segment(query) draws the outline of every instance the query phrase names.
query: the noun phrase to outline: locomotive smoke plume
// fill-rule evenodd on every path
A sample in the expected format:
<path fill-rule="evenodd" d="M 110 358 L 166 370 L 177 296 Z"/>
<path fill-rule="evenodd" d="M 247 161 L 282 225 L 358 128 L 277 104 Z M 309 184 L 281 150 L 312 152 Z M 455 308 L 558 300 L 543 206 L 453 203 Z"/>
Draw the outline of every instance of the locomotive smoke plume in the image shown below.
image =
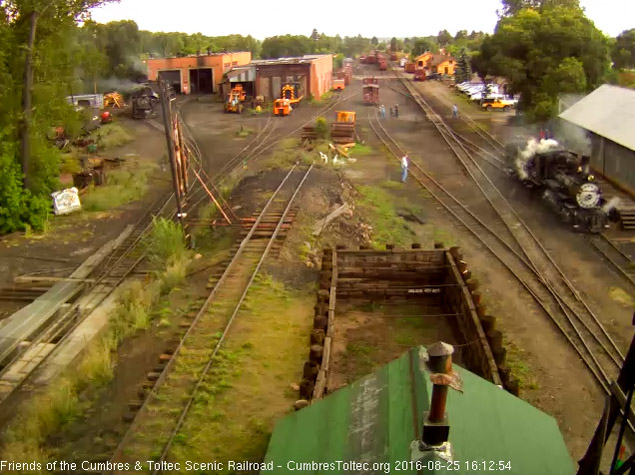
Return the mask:
<path fill-rule="evenodd" d="M 567 149 L 579 154 L 587 156 L 591 156 L 591 141 L 585 130 L 575 125 L 564 120 L 561 120 L 558 124 L 557 136 Z"/>
<path fill-rule="evenodd" d="M 104 79 L 98 81 L 99 89 L 108 92 L 117 91 L 120 93 L 127 93 L 131 92 L 134 87 L 138 86 L 138 83 L 125 79 L 116 78 L 115 76 L 110 78 Z"/>
<path fill-rule="evenodd" d="M 532 138 L 527 143 L 526 147 L 518 155 L 515 161 L 516 170 L 520 179 L 524 180 L 528 178 L 529 176 L 527 169 L 527 165 L 530 159 L 537 153 L 543 153 L 559 147 L 558 141 L 551 139 L 543 139 L 538 142 L 538 141 Z"/>
<path fill-rule="evenodd" d="M 602 206 L 602 210 L 607 214 L 609 214 L 611 210 L 618 207 L 620 203 L 620 198 L 616 196 L 609 200 Z"/>

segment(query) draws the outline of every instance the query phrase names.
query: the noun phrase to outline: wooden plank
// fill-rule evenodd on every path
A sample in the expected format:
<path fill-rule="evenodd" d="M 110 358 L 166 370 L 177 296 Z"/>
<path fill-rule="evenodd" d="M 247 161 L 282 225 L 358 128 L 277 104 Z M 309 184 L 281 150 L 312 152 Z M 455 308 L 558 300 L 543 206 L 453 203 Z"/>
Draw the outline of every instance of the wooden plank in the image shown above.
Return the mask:
<path fill-rule="evenodd" d="M 328 373 L 330 363 L 330 356 L 332 344 L 332 337 L 326 336 L 324 342 L 324 346 L 322 360 L 321 369 Z"/>
<path fill-rule="evenodd" d="M 502 385 L 498 371 L 498 368 L 495 362 L 491 348 L 480 323 L 475 307 L 468 289 L 461 277 L 453 257 L 448 250 L 446 253 L 446 258 L 450 265 L 452 274 L 455 282 L 459 284 L 461 294 L 460 298 L 461 302 L 461 310 L 469 320 L 464 322 L 473 327 L 478 338 L 485 357 L 487 361 L 491 380 L 495 384 Z M 470 342 L 470 339 L 465 340 Z"/>
<path fill-rule="evenodd" d="M 15 283 L 24 283 L 47 282 L 73 282 L 88 283 L 92 283 L 96 282 L 95 279 L 89 279 L 69 277 L 42 276 L 31 276 L 25 275 L 23 276 L 17 276 L 13 279 Z"/>
<path fill-rule="evenodd" d="M 317 377 L 312 399 L 320 399 L 324 396 L 326 385 L 326 371 L 320 370 Z"/>

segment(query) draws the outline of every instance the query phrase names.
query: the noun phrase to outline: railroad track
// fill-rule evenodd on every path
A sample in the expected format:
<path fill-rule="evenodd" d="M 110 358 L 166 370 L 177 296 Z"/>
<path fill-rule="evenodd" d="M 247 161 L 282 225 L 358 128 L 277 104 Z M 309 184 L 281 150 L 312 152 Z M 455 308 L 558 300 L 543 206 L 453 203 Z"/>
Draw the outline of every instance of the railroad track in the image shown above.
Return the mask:
<path fill-rule="evenodd" d="M 297 195 L 312 170 L 312 165 L 304 173 L 298 172 L 298 164 L 292 167 L 261 211 L 248 233 L 237 247 L 201 308 L 191 321 L 176 348 L 162 357 L 162 361 L 165 365 L 160 374 L 153 374 L 147 385 L 149 392 L 112 458 L 112 462 L 133 462 L 137 460 L 153 460 L 160 462 L 168 460 L 173 441 L 178 434 L 199 391 L 212 376 L 209 371 L 215 364 L 218 353 L 226 341 L 242 337 L 230 332 L 231 326 L 238 314 L 250 287 L 273 246 Z M 278 222 L 273 230 L 269 225 L 269 237 L 262 239 L 262 233 L 258 233 L 260 222 Z M 154 455 L 159 447 L 161 456 Z"/>
<path fill-rule="evenodd" d="M 172 220 L 177 213 L 173 193 L 167 193 L 158 197 L 144 212 L 129 232 L 128 236 L 113 249 L 90 273 L 85 280 L 84 288 L 68 307 L 58 311 L 58 315 L 36 333 L 31 334 L 27 352 L 13 356 L 11 360 L 2 362 L 0 373 L 0 405 L 27 382 L 32 374 L 42 367 L 54 350 L 63 344 L 88 314 L 98 306 L 127 278 L 136 273 L 147 274 L 148 270 L 139 270 L 140 265 L 150 252 L 146 238 L 152 227 L 153 221 L 157 216 Z M 195 165 L 202 167 L 200 160 Z"/>
<path fill-rule="evenodd" d="M 611 381 L 623 361 L 623 356 L 594 313 L 527 225 L 516 213 L 475 160 L 471 152 L 455 136 L 443 120 L 408 83 L 404 83 L 411 97 L 422 109 L 427 116 L 433 118 L 432 122 L 457 158 L 473 182 L 477 186 L 507 230 L 507 235 L 513 236 L 513 246 L 488 225 L 480 220 L 478 230 L 474 229 L 476 219 L 471 215 L 472 221 L 465 220 L 466 206 L 459 204 L 461 215 L 447 203 L 448 197 L 455 206 L 461 202 L 441 185 L 435 189 L 424 170 L 413 161 L 418 172 L 425 176 L 416 178 L 461 222 L 495 255 L 529 292 L 577 352 L 605 392 L 609 393 Z M 405 151 L 393 140 L 390 148 L 397 157 Z M 492 238 L 498 242 L 498 248 L 492 245 Z M 379 137 L 388 143 L 393 138 Z M 501 245 L 505 248 L 506 256 L 500 250 Z M 510 252 L 516 259 L 510 261 Z M 484 238 L 484 234 L 489 236 L 488 240 Z M 384 134 L 390 136 L 384 128 Z"/>
<path fill-rule="evenodd" d="M 316 118 L 322 115 L 335 107 L 342 102 L 351 98 L 360 93 L 356 92 L 345 96 L 339 96 L 336 100 L 322 108 L 311 117 L 311 119 L 289 132 L 276 135 L 274 134 L 280 122 L 273 115 L 269 115 L 264 127 L 241 151 L 228 160 L 226 164 L 212 176 L 203 173 L 205 185 L 211 188 L 219 195 L 218 187 L 222 186 L 227 180 L 241 165 L 243 166 L 252 161 L 277 144 L 282 140 L 291 136 L 301 131 L 303 127 L 314 122 Z M 190 200 L 192 204 L 188 205 L 191 214 L 207 197 L 202 186 L 197 185 L 197 187 L 192 193 Z M 192 141 L 195 143 L 192 132 L 188 127 L 184 127 Z M 201 155 L 199 150 L 199 158 Z"/>
<path fill-rule="evenodd" d="M 484 162 L 506 175 L 510 175 L 511 170 L 505 161 L 505 154 L 504 149 L 499 146 L 490 151 L 477 144 L 464 135 L 459 133 L 455 129 L 451 129 L 445 132 L 451 132 L 453 138 L 459 141 L 467 148 L 484 160 Z M 488 139 L 486 147 L 492 143 L 497 143 L 498 139 L 484 130 L 468 116 L 461 115 L 459 119 L 469 123 L 474 122 L 473 128 L 479 136 L 486 136 L 490 138 Z M 396 87 L 393 83 L 394 78 L 390 77 L 385 83 L 390 88 L 394 91 L 407 97 L 416 102 L 410 92 L 401 79 Z M 426 116 L 432 122 L 438 120 L 436 116 Z"/>
<path fill-rule="evenodd" d="M 626 255 L 608 238 L 603 234 L 591 235 L 587 236 L 587 239 L 601 256 L 605 258 L 618 273 L 622 277 L 635 289 L 635 263 Z"/>

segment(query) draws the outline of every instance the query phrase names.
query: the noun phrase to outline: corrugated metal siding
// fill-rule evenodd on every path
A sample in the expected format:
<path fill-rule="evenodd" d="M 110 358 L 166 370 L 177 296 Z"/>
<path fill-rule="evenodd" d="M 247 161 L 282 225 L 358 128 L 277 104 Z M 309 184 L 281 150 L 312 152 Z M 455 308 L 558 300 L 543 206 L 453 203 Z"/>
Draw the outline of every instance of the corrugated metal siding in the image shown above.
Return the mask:
<path fill-rule="evenodd" d="M 603 139 L 604 145 L 604 175 L 616 182 L 623 187 L 635 192 L 635 152 L 624 147 L 609 140 Z"/>
<path fill-rule="evenodd" d="M 243 69 L 235 71 L 231 71 L 228 73 L 229 81 L 232 82 L 251 82 L 255 81 L 256 73 L 255 68 L 246 68 L 248 69 Z"/>

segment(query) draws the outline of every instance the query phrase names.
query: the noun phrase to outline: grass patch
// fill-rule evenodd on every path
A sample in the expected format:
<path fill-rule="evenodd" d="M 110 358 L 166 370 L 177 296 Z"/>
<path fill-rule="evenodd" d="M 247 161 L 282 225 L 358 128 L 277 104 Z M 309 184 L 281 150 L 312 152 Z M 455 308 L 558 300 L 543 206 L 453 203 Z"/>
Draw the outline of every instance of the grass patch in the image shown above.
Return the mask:
<path fill-rule="evenodd" d="M 171 260 L 179 260 L 187 255 L 187 250 L 184 231 L 180 225 L 170 220 L 163 218 L 154 218 L 152 229 L 149 239 L 149 246 L 150 258 L 155 266 L 162 268 L 168 265 Z"/>
<path fill-rule="evenodd" d="M 254 129 L 249 128 L 241 125 L 240 130 L 236 132 L 236 136 L 240 138 L 245 138 L 254 133 Z"/>
<path fill-rule="evenodd" d="M 111 124 L 106 124 L 91 133 L 91 137 L 100 149 L 107 149 L 123 145 L 132 141 L 133 138 L 123 127 L 116 123 L 109 123 Z"/>
<path fill-rule="evenodd" d="M 377 249 L 383 249 L 386 243 L 392 243 L 398 245 L 403 245 L 409 242 L 412 238 L 413 234 L 411 230 L 407 227 L 404 219 L 397 215 L 396 205 L 391 195 L 380 188 L 372 186 L 361 186 L 357 188 L 361 196 L 357 201 L 357 206 L 373 229 L 372 234 L 371 245 Z"/>
<path fill-rule="evenodd" d="M 609 296 L 615 301 L 619 303 L 624 306 L 631 307 L 635 306 L 635 301 L 632 296 L 622 289 L 618 287 L 611 287 L 609 291 Z"/>
<path fill-rule="evenodd" d="M 138 200 L 146 193 L 149 170 L 149 167 L 139 167 L 136 169 L 122 169 L 110 171 L 107 173 L 106 185 L 98 187 L 90 186 L 86 195 L 82 196 L 82 202 L 83 208 L 87 211 L 101 211 L 116 208 L 126 203 Z"/>
<path fill-rule="evenodd" d="M 280 169 L 284 169 L 289 167 L 295 163 L 300 162 L 306 164 L 310 164 L 320 156 L 317 151 L 310 152 L 302 147 L 301 140 L 294 138 L 288 138 L 281 141 L 269 159 L 264 164 L 266 170 Z"/>
<path fill-rule="evenodd" d="M 351 157 L 360 156 L 367 156 L 373 154 L 374 150 L 370 146 L 366 144 L 356 143 L 353 147 L 348 150 L 349 154 Z"/>
<path fill-rule="evenodd" d="M 405 185 L 404 183 L 397 181 L 387 180 L 379 184 L 381 187 L 387 189 L 400 189 L 398 190 L 404 189 Z"/>
<path fill-rule="evenodd" d="M 203 390 L 192 406 L 191 415 L 186 420 L 179 435 L 179 442 L 173 446 L 169 458 L 174 461 L 197 460 L 208 458 L 222 462 L 230 460 L 261 461 L 265 453 L 270 435 L 276 420 L 288 412 L 298 393 L 289 390 L 290 383 L 301 380 L 302 364 L 306 356 L 308 335 L 311 331 L 313 292 L 295 290 L 266 274 L 259 274 L 249 292 L 245 306 L 235 321 L 233 331 L 228 335 L 224 351 L 220 352 L 203 384 Z"/>
<path fill-rule="evenodd" d="M 526 353 L 512 342 L 505 339 L 504 342 L 504 346 L 506 350 L 506 365 L 510 368 L 512 376 L 516 378 L 521 389 L 538 389 L 539 385 L 531 368 L 526 362 Z"/>
<path fill-rule="evenodd" d="M 361 342 L 350 342 L 347 344 L 345 357 L 348 362 L 347 365 L 350 369 L 350 370 L 346 378 L 349 384 L 357 380 L 361 377 L 371 373 L 375 367 L 375 363 L 372 358 L 373 353 L 375 349 L 371 345 Z"/>
<path fill-rule="evenodd" d="M 433 242 L 440 242 L 444 244 L 446 248 L 448 248 L 457 245 L 457 244 L 453 236 L 448 232 L 444 230 L 434 227 L 432 231 Z"/>

